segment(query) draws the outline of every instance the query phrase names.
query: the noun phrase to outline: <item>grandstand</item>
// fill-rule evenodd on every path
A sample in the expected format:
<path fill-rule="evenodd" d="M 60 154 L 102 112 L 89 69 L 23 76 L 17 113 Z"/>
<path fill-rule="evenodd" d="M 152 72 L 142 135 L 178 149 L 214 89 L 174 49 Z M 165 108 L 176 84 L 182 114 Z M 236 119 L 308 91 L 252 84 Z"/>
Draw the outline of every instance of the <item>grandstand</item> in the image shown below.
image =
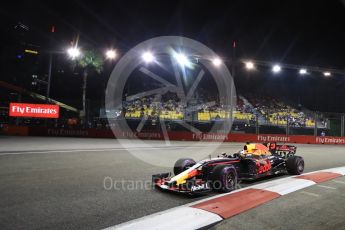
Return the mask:
<path fill-rule="evenodd" d="M 259 123 L 260 125 L 285 126 L 289 123 L 290 127 L 314 128 L 315 124 L 315 120 L 311 112 L 308 113 L 297 107 L 274 98 L 248 95 L 249 96 L 239 96 L 237 100 L 237 105 L 233 115 L 234 122 L 250 124 Z M 132 101 L 126 102 L 124 106 L 125 114 L 125 118 L 130 119 L 140 119 L 144 117 L 148 119 L 184 120 L 188 111 L 189 113 L 188 107 L 183 105 L 177 100 L 169 98 L 165 101 L 154 101 L 154 97 L 147 97 L 145 98 L 137 99 Z M 206 102 L 202 102 L 193 112 L 194 121 L 203 122 L 208 122 L 232 118 L 231 117 L 230 110 L 227 110 L 218 104 L 208 106 Z M 324 122 L 319 121 L 318 126 L 321 128 L 325 128 Z"/>
<path fill-rule="evenodd" d="M 279 101 L 278 99 L 269 97 L 262 97 L 255 95 L 248 95 L 247 97 L 250 102 L 254 107 L 255 109 L 263 119 L 264 123 L 272 125 L 281 126 L 286 126 L 289 122 L 289 126 L 298 127 L 311 128 L 315 126 L 315 122 L 314 117 L 311 113 L 307 113 L 300 108 L 291 104 L 283 101 Z"/>
<path fill-rule="evenodd" d="M 178 100 L 170 98 L 162 101 L 155 100 L 155 97 L 143 97 L 145 98 L 136 99 L 125 103 L 125 117 L 129 119 L 135 119 L 145 117 L 148 119 L 155 119 L 159 118 L 169 120 L 184 120 L 184 112 L 185 108 L 183 106 Z"/>

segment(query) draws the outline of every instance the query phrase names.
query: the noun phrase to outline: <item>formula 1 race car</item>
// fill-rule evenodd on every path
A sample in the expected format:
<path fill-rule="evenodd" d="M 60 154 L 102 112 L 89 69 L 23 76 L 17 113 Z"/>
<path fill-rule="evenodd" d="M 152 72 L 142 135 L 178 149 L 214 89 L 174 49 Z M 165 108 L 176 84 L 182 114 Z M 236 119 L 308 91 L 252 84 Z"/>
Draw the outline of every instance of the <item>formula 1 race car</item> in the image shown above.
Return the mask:
<path fill-rule="evenodd" d="M 247 143 L 241 151 L 232 155 L 228 155 L 224 153 L 215 158 L 211 158 L 196 162 L 192 159 L 188 158 L 184 158 L 177 160 L 174 166 L 174 176 L 169 173 L 156 174 L 152 176 L 152 181 L 154 186 L 161 189 L 171 191 L 189 194 L 198 194 L 212 191 L 229 192 L 235 189 L 239 180 L 253 180 L 271 175 L 284 174 L 300 175 L 304 170 L 304 161 L 302 157 L 295 155 L 297 147 L 290 145 L 278 145 L 275 143 L 254 143 L 256 144 Z"/>

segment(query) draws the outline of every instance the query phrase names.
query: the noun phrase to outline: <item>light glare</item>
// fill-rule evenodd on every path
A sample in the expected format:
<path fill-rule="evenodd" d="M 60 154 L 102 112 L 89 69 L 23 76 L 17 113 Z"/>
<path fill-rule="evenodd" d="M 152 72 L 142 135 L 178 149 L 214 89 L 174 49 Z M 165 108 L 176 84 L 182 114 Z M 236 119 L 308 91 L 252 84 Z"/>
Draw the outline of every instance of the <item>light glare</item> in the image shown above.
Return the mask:
<path fill-rule="evenodd" d="M 245 65 L 246 69 L 250 70 L 254 69 L 254 63 L 250 61 L 246 62 Z"/>
<path fill-rule="evenodd" d="M 218 67 L 219 66 L 222 64 L 222 60 L 219 58 L 214 58 L 212 62 L 213 62 L 214 65 Z"/>
<path fill-rule="evenodd" d="M 331 76 L 331 73 L 329 72 L 324 72 L 324 74 L 323 72 L 324 76 Z"/>
<path fill-rule="evenodd" d="M 278 65 L 274 65 L 272 69 L 273 72 L 276 73 L 280 72 L 281 71 L 281 67 Z"/>
<path fill-rule="evenodd" d="M 154 57 L 152 53 L 150 52 L 145 52 L 144 54 L 143 52 L 142 59 L 147 63 L 153 62 L 155 58 Z"/>
<path fill-rule="evenodd" d="M 111 49 L 107 51 L 106 54 L 106 58 L 109 59 L 115 59 L 117 55 L 116 56 L 116 51 L 112 49 Z"/>
<path fill-rule="evenodd" d="M 299 72 L 301 75 L 307 74 L 307 70 L 305 69 L 300 69 Z"/>
<path fill-rule="evenodd" d="M 80 54 L 81 54 L 79 49 L 76 47 L 70 47 L 67 51 L 68 55 L 73 59 L 74 59 L 80 56 Z"/>
<path fill-rule="evenodd" d="M 182 53 L 178 53 L 174 55 L 174 57 L 181 66 L 188 66 L 190 63 L 187 57 Z"/>

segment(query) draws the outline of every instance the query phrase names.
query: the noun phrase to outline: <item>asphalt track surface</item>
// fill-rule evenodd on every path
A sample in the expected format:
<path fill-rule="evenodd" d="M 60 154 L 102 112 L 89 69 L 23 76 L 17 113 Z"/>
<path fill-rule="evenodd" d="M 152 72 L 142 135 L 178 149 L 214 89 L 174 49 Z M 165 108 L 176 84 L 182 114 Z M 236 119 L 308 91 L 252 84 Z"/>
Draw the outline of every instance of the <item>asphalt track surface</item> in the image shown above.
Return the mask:
<path fill-rule="evenodd" d="M 213 156 L 222 152 L 234 153 L 242 147 L 243 143 L 224 143 L 217 147 L 212 143 L 170 142 L 168 146 L 162 141 L 146 141 L 145 142 L 131 141 L 130 147 L 126 149 L 116 140 L 106 139 L 61 138 L 43 137 L 8 137 L 0 136 L 0 229 L 101 229 L 170 208 L 192 202 L 206 197 L 193 198 L 165 193 L 150 189 L 151 174 L 172 171 L 172 167 L 167 167 L 167 161 L 172 166 L 177 158 L 184 156 L 191 156 L 198 160 L 205 158 L 205 151 L 209 148 Z M 322 207 L 331 207 L 337 211 L 327 212 L 333 215 L 338 212 L 345 218 L 344 184 L 338 182 L 335 190 L 314 186 L 304 190 L 308 193 L 296 192 L 244 213 L 223 222 L 215 227 L 221 229 L 249 229 L 253 225 L 257 229 L 271 228 L 276 229 L 291 229 L 295 226 L 305 229 L 303 215 L 310 220 L 314 219 L 323 220 L 311 214 L 322 215 Z M 298 145 L 298 155 L 305 157 L 306 167 L 305 172 L 341 166 L 345 166 L 345 146 L 317 145 Z M 130 152 L 145 150 L 148 158 L 153 157 L 156 163 L 152 164 L 141 160 Z M 316 225 L 316 229 L 325 229 L 328 225 Z M 298 218 L 290 220 L 292 213 L 299 214 Z M 270 222 L 270 215 L 276 216 L 276 221 Z M 336 228 L 339 221 L 329 225 Z M 242 183 L 241 186 L 253 185 L 253 183 Z M 165 167 L 159 166 L 160 160 Z M 290 200 L 294 202 L 295 206 L 291 205 Z M 194 148 L 187 148 L 193 144 Z M 239 223 L 243 228 L 238 227 Z"/>
<path fill-rule="evenodd" d="M 274 200 L 224 221 L 212 228 L 214 230 L 246 230 L 289 229 L 322 230 L 326 229 L 339 230 L 345 229 L 345 178 L 341 177 L 321 184 L 309 187 L 305 189 L 294 192 Z"/>

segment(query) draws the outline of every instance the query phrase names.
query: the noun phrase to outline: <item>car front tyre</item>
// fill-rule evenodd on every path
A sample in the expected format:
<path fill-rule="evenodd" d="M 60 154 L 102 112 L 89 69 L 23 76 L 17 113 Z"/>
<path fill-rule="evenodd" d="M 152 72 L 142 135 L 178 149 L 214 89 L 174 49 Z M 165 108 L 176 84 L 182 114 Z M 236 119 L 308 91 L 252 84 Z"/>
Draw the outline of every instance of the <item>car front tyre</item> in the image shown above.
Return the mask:
<path fill-rule="evenodd" d="M 175 163 L 173 170 L 174 171 L 174 175 L 177 175 L 191 167 L 197 163 L 192 159 L 190 158 L 180 158 L 182 159 L 178 159 Z"/>
<path fill-rule="evenodd" d="M 223 192 L 230 192 L 236 189 L 237 183 L 237 172 L 234 166 L 232 165 L 216 165 L 212 171 L 211 178 L 210 177 L 213 190 Z"/>

